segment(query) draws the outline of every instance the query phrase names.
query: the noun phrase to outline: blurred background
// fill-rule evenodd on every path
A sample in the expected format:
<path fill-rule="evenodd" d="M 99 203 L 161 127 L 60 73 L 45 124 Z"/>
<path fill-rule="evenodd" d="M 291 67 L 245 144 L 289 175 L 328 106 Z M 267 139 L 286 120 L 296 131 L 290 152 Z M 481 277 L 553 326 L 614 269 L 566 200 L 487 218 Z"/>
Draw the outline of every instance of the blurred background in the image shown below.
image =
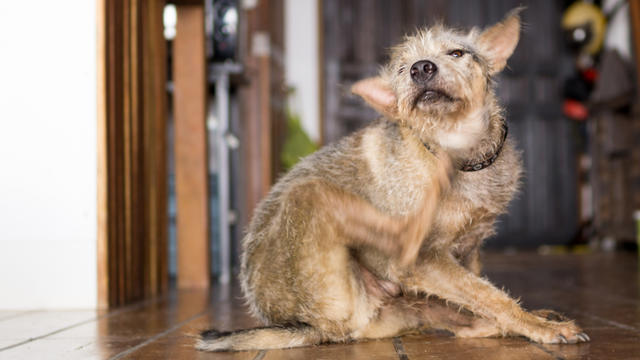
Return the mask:
<path fill-rule="evenodd" d="M 388 48 L 418 28 L 440 22 L 459 28 L 484 27 L 499 21 L 509 10 L 524 4 L 522 38 L 506 69 L 497 79 L 499 96 L 506 109 L 511 135 L 523 152 L 525 174 L 521 191 L 499 223 L 498 235 L 488 241 L 487 248 L 507 251 L 534 250 L 545 253 L 636 250 L 640 204 L 640 124 L 636 96 L 638 62 L 633 51 L 640 43 L 640 4 L 631 0 L 576 1 L 306 0 L 79 0 L 53 4 L 44 0 L 26 3 L 8 2 L 0 3 L 0 30 L 3 53 L 0 59 L 0 119 L 4 129 L 0 134 L 0 229 L 0 283 L 3 288 L 0 308 L 117 306 L 159 294 L 170 288 L 201 288 L 230 281 L 237 270 L 240 241 L 254 208 L 277 178 L 304 156 L 370 123 L 378 115 L 348 91 L 353 82 L 375 74 L 387 58 Z"/>

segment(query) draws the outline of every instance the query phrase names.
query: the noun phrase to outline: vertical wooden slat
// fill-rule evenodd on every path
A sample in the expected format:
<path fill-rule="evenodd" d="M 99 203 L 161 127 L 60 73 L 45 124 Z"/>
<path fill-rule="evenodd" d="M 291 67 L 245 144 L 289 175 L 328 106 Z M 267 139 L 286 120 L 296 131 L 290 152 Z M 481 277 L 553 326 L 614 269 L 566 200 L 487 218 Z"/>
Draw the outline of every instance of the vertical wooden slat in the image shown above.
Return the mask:
<path fill-rule="evenodd" d="M 144 145 L 144 153 L 148 161 L 145 164 L 145 180 L 144 184 L 145 198 L 144 203 L 148 206 L 146 214 L 147 240 L 145 251 L 145 267 L 147 271 L 142 281 L 146 284 L 145 295 L 153 295 L 166 290 L 168 286 L 168 259 L 167 228 L 168 224 L 167 205 L 167 176 L 166 121 L 166 68 L 165 64 L 166 54 L 162 17 L 164 3 L 156 1 L 145 1 L 141 12 L 148 15 L 143 18 L 142 31 L 143 51 L 142 55 L 143 67 L 143 77 L 144 131 L 146 135 Z"/>
<path fill-rule="evenodd" d="M 257 92 L 257 81 L 256 60 L 251 53 L 251 37 L 256 29 L 257 17 L 256 10 L 247 10 L 245 14 L 243 25 L 243 41 L 239 43 L 242 54 L 242 62 L 246 68 L 245 72 L 248 78 L 253 79 L 247 86 L 243 87 L 240 92 L 241 100 L 245 105 L 240 108 L 244 130 L 242 142 L 244 145 L 244 156 L 243 160 L 244 164 L 245 196 L 245 209 L 243 223 L 247 225 L 254 207 L 260 199 L 261 189 L 262 183 L 260 179 L 260 152 L 259 141 L 260 137 L 259 116 L 259 100 Z"/>
<path fill-rule="evenodd" d="M 637 76 L 640 76 L 640 12 L 640 0 L 629 0 L 630 21 L 632 28 L 632 37 L 633 45 L 635 53 L 635 60 L 636 72 Z M 638 83 L 640 83 L 640 79 L 637 79 Z"/>
<path fill-rule="evenodd" d="M 126 94 L 125 71 L 126 47 L 124 42 L 125 36 L 125 25 L 126 19 L 123 9 L 127 0 L 115 1 L 113 15 L 115 24 L 113 41 L 114 61 L 111 65 L 115 67 L 114 72 L 114 86 L 111 90 L 115 102 L 112 117 L 114 131 L 112 135 L 112 145 L 114 168 L 114 193 L 114 208 L 110 211 L 117 216 L 114 228 L 116 232 L 114 240 L 114 256 L 111 260 L 115 265 L 114 304 L 124 304 L 124 297 L 125 251 L 124 244 L 126 233 L 126 220 L 124 186 L 127 173 L 124 167 L 125 150 L 123 145 L 126 109 L 125 104 Z"/>
<path fill-rule="evenodd" d="M 107 211 L 104 215 L 107 219 L 107 228 L 102 230 L 106 233 L 102 235 L 107 241 L 107 258 L 99 261 L 107 263 L 108 272 L 104 281 L 108 281 L 108 294 L 102 296 L 107 300 L 108 306 L 118 303 L 120 275 L 120 266 L 119 262 L 121 230 L 121 219 L 119 191 L 120 185 L 119 156 L 118 152 L 120 148 L 117 144 L 119 124 L 117 116 L 121 111 L 121 98 L 118 94 L 118 89 L 122 88 L 121 79 L 121 17 L 118 11 L 121 1 L 115 0 L 106 2 L 105 9 L 106 30 L 105 39 L 105 66 L 106 86 L 105 93 L 107 106 L 105 110 L 105 143 L 106 168 L 104 172 L 106 179 L 105 189 L 108 205 L 101 211 Z"/>
<path fill-rule="evenodd" d="M 317 31 L 318 56 L 317 61 L 320 66 L 316 69 L 318 81 L 318 96 L 317 100 L 320 105 L 318 108 L 318 129 L 320 129 L 318 143 L 320 144 L 324 144 L 325 136 L 324 118 L 325 114 L 325 105 L 324 107 L 325 97 L 324 93 L 325 89 L 325 74 L 324 51 L 324 34 L 325 28 L 323 18 L 323 4 L 324 0 L 318 0 L 315 2 L 318 30 Z M 290 51 L 288 48 L 286 51 Z"/>
<path fill-rule="evenodd" d="M 259 2 L 256 7 L 244 12 L 241 46 L 241 60 L 246 69 L 246 76 L 251 80 L 241 91 L 241 116 L 244 128 L 242 143 L 244 147 L 245 208 L 242 223 L 247 223 L 255 206 L 268 192 L 273 181 L 278 175 L 280 151 L 284 137 L 285 121 L 283 107 L 284 99 L 283 72 L 282 65 L 279 61 L 284 48 L 283 27 L 283 0 L 264 0 Z M 269 44 L 259 44 L 263 40 L 267 40 Z M 256 38 L 258 43 L 256 48 Z"/>
<path fill-rule="evenodd" d="M 264 196 L 270 190 L 271 186 L 278 178 L 282 174 L 283 168 L 281 157 L 287 130 L 285 103 L 286 105 L 286 85 L 284 67 L 285 50 L 284 5 L 284 0 L 272 0 L 269 2 L 268 25 L 267 29 L 271 42 L 271 53 L 269 57 L 269 62 L 270 66 L 267 81 L 269 85 L 269 91 L 263 94 L 263 98 L 270 111 L 269 128 L 270 137 L 269 142 L 271 150 L 269 156 L 271 164 L 269 181 L 266 184 Z"/>
<path fill-rule="evenodd" d="M 263 175 L 261 178 L 261 197 L 265 196 L 271 184 L 271 177 L 273 176 L 272 169 L 271 155 L 272 151 L 271 134 L 272 125 L 270 103 L 264 99 L 270 99 L 271 66 L 269 56 L 258 56 L 258 70 L 259 78 L 258 95 L 261 100 L 259 106 L 260 118 L 260 151 L 261 173 Z"/>
<path fill-rule="evenodd" d="M 174 71 L 175 159 L 177 214 L 178 287 L 209 287 L 209 258 L 208 175 L 206 157 L 207 153 L 206 138 L 206 79 L 204 17 L 204 6 L 200 4 L 194 5 L 190 4 L 184 5 L 178 4 L 177 9 L 177 21 L 173 55 Z"/>
<path fill-rule="evenodd" d="M 323 38 L 320 44 L 323 57 L 320 62 L 324 71 L 322 79 L 324 100 L 322 103 L 322 135 L 323 143 L 335 141 L 342 125 L 338 120 L 338 113 L 340 105 L 340 97 L 335 95 L 339 90 L 340 84 L 341 46 L 344 42 L 334 41 L 343 30 L 343 22 L 341 18 L 347 11 L 346 6 L 340 7 L 338 0 L 323 0 L 321 10 L 323 33 Z"/>
<path fill-rule="evenodd" d="M 132 62 L 132 41 L 133 41 L 131 13 L 132 0 L 125 0 L 123 10 L 123 14 L 125 21 L 123 42 L 125 55 L 124 68 L 124 104 L 123 123 L 124 165 L 124 173 L 126 174 L 124 178 L 124 225 L 125 229 L 123 242 L 124 262 L 124 272 L 122 272 L 123 289 L 120 300 L 124 303 L 130 300 L 130 294 L 133 286 L 132 281 L 132 236 L 134 223 L 133 204 L 134 203 L 132 186 L 134 166 L 132 164 L 133 140 L 132 129 L 134 120 L 132 108 L 135 94 L 132 85 L 133 77 L 131 68 Z"/>
<path fill-rule="evenodd" d="M 112 268 L 112 285 L 111 304 L 121 303 L 120 297 L 122 293 L 121 287 L 122 279 L 121 275 L 123 266 L 122 261 L 122 250 L 121 241 L 124 236 L 123 228 L 124 214 L 122 210 L 122 182 L 124 177 L 122 167 L 122 146 L 118 143 L 122 137 L 121 131 L 122 127 L 121 115 L 122 111 L 122 97 L 117 93 L 123 88 L 122 75 L 122 16 L 118 11 L 122 5 L 122 1 L 115 0 L 112 4 L 112 10 L 110 15 L 113 19 L 111 26 L 112 37 L 110 45 L 112 51 L 108 68 L 111 68 L 111 86 L 109 92 L 113 103 L 110 112 L 109 125 L 111 129 L 109 136 L 109 149 L 112 153 L 110 157 L 110 187 L 112 202 L 109 210 L 112 218 L 111 238 L 112 256 L 109 260 Z"/>
<path fill-rule="evenodd" d="M 99 56 L 98 83 L 100 87 L 98 137 L 98 177 L 98 222 L 98 298 L 100 307 L 120 305 L 154 295 L 166 289 L 168 274 L 166 267 L 166 221 L 166 137 L 165 80 L 166 62 L 162 29 L 162 11 L 164 2 L 149 0 L 100 0 L 101 24 L 99 31 Z"/>
<path fill-rule="evenodd" d="M 108 265 L 109 249 L 108 229 L 109 223 L 107 177 L 107 98 L 106 93 L 107 87 L 106 60 L 107 12 L 105 0 L 98 0 L 96 4 L 97 36 L 97 84 L 98 88 L 97 95 L 97 166 L 97 204 L 98 208 L 97 231 L 97 307 L 101 309 L 109 306 L 109 269 Z"/>
<path fill-rule="evenodd" d="M 145 155 L 143 151 L 144 129 L 144 110 L 143 94 L 145 90 L 143 86 L 142 47 L 142 15 L 140 11 L 142 0 L 130 0 L 130 16 L 131 42 L 130 46 L 131 92 L 131 170 L 131 196 L 133 207 L 131 221 L 130 265 L 128 297 L 132 299 L 138 299 L 142 297 L 144 289 L 142 274 L 146 271 L 143 250 L 149 241 L 146 232 L 146 215 L 149 206 L 145 198 L 144 185 L 146 174 L 144 167 L 145 161 Z"/>
<path fill-rule="evenodd" d="M 640 0 L 629 0 L 631 25 L 632 25 L 632 35 L 633 47 L 636 71 L 636 89 L 640 83 Z M 631 152 L 631 166 L 629 170 L 634 186 L 632 190 L 633 196 L 632 203 L 635 211 L 640 209 L 640 191 L 636 191 L 640 184 L 640 151 L 636 145 Z M 632 130 L 636 139 L 640 137 L 640 117 L 638 104 L 639 104 L 640 93 L 636 90 L 636 100 L 633 107 Z"/>
<path fill-rule="evenodd" d="M 123 194 L 122 192 L 124 206 L 123 210 L 124 216 L 123 222 L 124 228 L 123 237 L 121 240 L 121 249 L 123 258 L 120 274 L 121 283 L 120 288 L 119 300 L 122 304 L 129 300 L 128 294 L 131 292 L 131 260 L 132 212 L 133 208 L 132 201 L 132 191 L 131 187 L 132 175 L 131 155 L 132 151 L 132 139 L 131 130 L 132 116 L 131 105 L 132 101 L 131 46 L 131 27 L 130 10 L 131 2 L 136 0 L 124 0 L 124 4 L 121 11 L 124 20 L 123 27 L 123 110 L 122 116 L 123 134 L 123 150 L 124 154 L 122 158 L 123 162 Z"/>

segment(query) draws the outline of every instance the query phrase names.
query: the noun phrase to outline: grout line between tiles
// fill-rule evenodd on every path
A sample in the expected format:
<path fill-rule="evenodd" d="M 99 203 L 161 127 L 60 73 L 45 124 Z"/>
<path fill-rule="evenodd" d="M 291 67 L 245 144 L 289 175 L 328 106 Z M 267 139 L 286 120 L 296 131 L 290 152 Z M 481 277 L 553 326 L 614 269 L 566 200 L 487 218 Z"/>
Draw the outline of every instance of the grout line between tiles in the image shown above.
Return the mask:
<path fill-rule="evenodd" d="M 124 351 L 111 357 L 109 360 L 115 360 L 120 359 L 155 341 L 160 338 L 167 335 L 172 332 L 178 329 L 184 325 L 194 320 L 207 314 L 208 310 L 205 310 L 182 321 L 169 328 L 164 331 L 153 336 L 149 338 L 143 342 Z"/>
<path fill-rule="evenodd" d="M 394 337 L 392 341 L 393 343 L 394 348 L 398 356 L 399 360 L 409 360 L 409 358 L 404 348 L 402 341 L 400 337 Z"/>
<path fill-rule="evenodd" d="M 260 350 L 256 355 L 253 360 L 261 360 L 265 357 L 266 353 L 266 350 Z"/>
<path fill-rule="evenodd" d="M 0 348 L 0 352 L 21 346 L 22 345 L 38 340 L 54 335 L 79 326 L 117 315 L 123 313 L 137 309 L 161 300 L 165 300 L 166 296 L 162 296 L 157 298 L 151 299 L 132 305 L 108 312 L 102 315 L 76 323 L 67 326 L 45 334 L 29 338 L 20 342 Z"/>

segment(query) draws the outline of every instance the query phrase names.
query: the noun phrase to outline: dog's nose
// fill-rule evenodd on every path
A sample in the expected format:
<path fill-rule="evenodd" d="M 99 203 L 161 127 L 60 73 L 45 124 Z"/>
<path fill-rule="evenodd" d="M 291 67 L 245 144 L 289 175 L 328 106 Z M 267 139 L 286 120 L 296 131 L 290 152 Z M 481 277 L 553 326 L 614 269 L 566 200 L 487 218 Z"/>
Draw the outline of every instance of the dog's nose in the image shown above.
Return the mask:
<path fill-rule="evenodd" d="M 415 63 L 411 66 L 410 73 L 412 80 L 417 83 L 420 84 L 432 78 L 437 71 L 437 66 L 432 62 L 427 60 L 423 60 Z"/>

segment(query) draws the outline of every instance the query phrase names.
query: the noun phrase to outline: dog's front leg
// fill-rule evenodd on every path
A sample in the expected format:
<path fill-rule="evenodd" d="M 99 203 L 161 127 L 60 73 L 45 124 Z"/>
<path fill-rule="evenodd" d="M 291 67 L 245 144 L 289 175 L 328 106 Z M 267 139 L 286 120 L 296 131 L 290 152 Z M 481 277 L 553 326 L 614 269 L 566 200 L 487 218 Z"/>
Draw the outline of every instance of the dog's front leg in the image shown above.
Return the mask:
<path fill-rule="evenodd" d="M 571 321 L 558 322 L 547 320 L 524 311 L 516 301 L 487 281 L 462 266 L 447 252 L 434 251 L 412 269 L 407 271 L 401 282 L 406 291 L 421 292 L 437 296 L 448 301 L 463 306 L 477 315 L 494 321 L 497 327 L 504 334 L 520 334 L 534 341 L 542 343 L 574 343 L 582 341 L 588 341 L 588 336 L 576 325 Z"/>

